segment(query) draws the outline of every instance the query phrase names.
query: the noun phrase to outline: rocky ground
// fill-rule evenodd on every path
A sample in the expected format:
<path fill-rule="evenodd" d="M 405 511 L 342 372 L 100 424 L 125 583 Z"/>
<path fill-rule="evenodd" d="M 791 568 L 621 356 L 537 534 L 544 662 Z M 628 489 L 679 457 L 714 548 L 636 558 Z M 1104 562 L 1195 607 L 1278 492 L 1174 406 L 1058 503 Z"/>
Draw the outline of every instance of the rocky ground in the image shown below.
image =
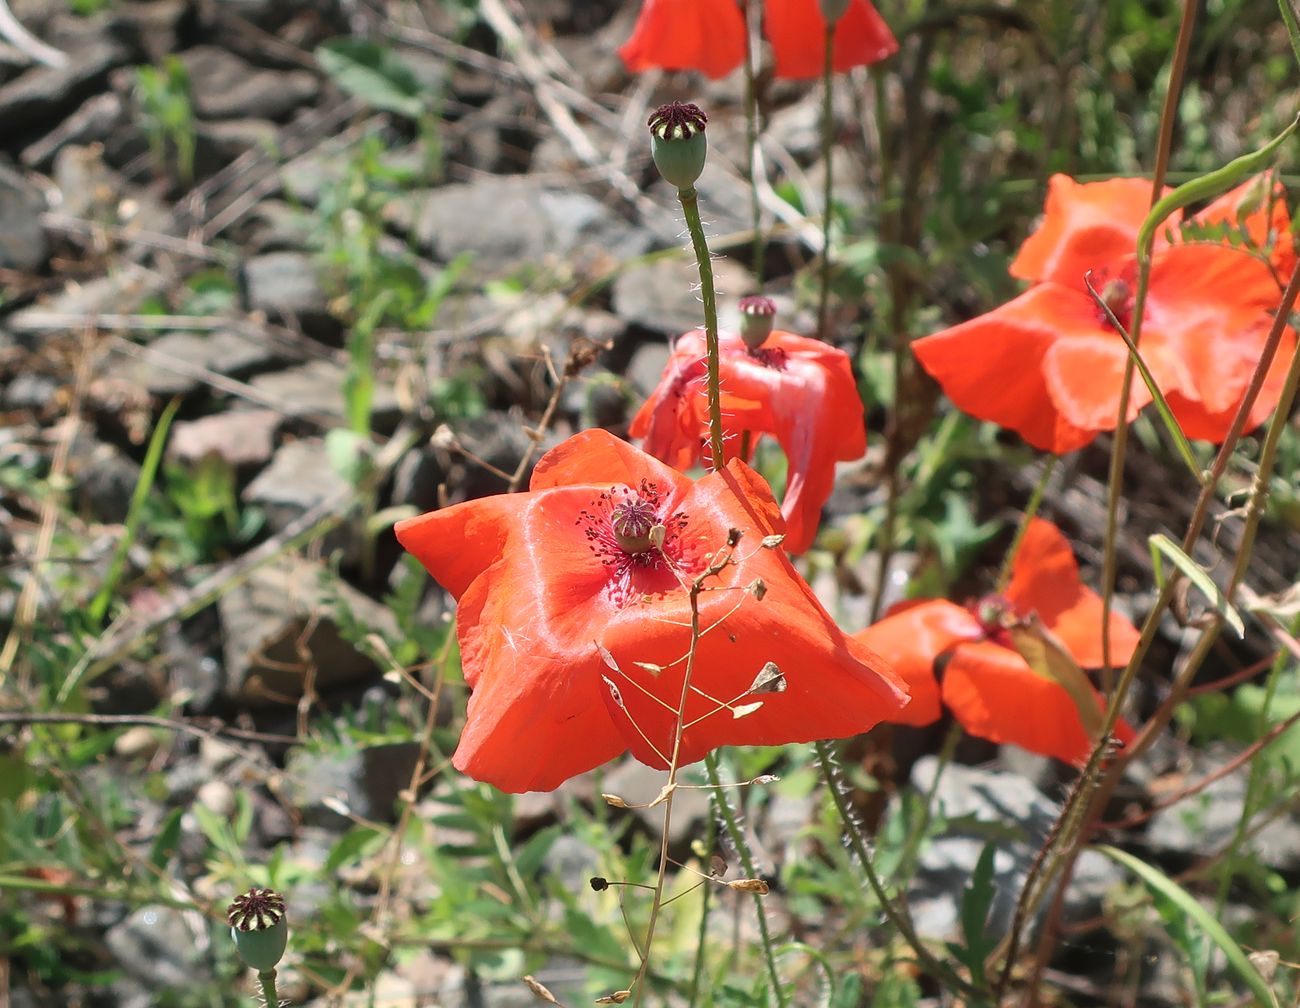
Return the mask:
<path fill-rule="evenodd" d="M 34 64 L 25 46 L 0 48 L 0 618 L 7 638 L 0 712 L 65 710 L 104 717 L 101 751 L 75 763 L 83 790 L 114 779 L 124 805 L 101 814 L 125 851 L 142 860 L 168 835 L 177 849 L 150 901 L 77 895 L 66 905 L 25 901 L 0 919 L 0 958 L 12 972 L 0 1005 L 146 1005 L 232 1002 L 215 982 L 235 972 L 202 908 L 223 903 L 243 860 L 257 865 L 277 850 L 300 870 L 290 888 L 301 920 L 327 919 L 344 968 L 368 938 L 338 922 L 338 894 L 310 870 L 343 864 L 349 902 L 372 908 L 375 883 L 336 846 L 360 823 L 387 826 L 425 748 L 409 729 L 423 714 L 393 668 L 417 658 L 384 650 L 419 623 L 440 643 L 447 603 L 402 563 L 388 527 L 396 516 L 502 490 L 548 444 L 593 423 L 619 432 L 660 374 L 670 336 L 699 324 L 699 308 L 673 199 L 649 166 L 641 123 L 658 99 L 689 96 L 711 110 L 712 159 L 700 186 L 727 320 L 753 281 L 739 78 L 683 91 L 683 78 L 629 80 L 614 51 L 630 32 L 636 5 L 593 0 L 454 4 L 257 0 L 113 0 L 78 4 L 9 0 L 17 21 L 68 58 L 60 66 Z M 1039 762 L 970 744 L 937 785 L 947 827 L 921 854 L 909 900 L 922 935 L 951 934 L 961 892 L 987 839 L 1002 835 L 992 927 L 1006 927 L 1014 893 L 1060 804 L 1063 775 Z M 764 264 L 787 328 L 810 330 L 813 304 L 799 278 L 818 244 L 815 225 L 787 209 L 818 207 L 817 89 L 780 83 L 766 92 L 775 230 Z M 1054 982 L 1079 1004 L 1104 1000 L 1121 965 L 1146 1003 L 1181 1003 L 1185 978 L 1149 934 L 1139 942 L 1102 923 L 1123 872 L 1092 854 L 1081 865 Z M 1247 781 L 1241 772 L 1117 835 L 1175 872 L 1242 842 L 1271 885 L 1300 880 L 1300 820 L 1293 800 L 1244 841 L 1234 838 Z M 537 1003 L 510 973 L 456 951 L 454 927 L 416 954 L 365 959 L 378 1003 L 505 1007 Z M 555 795 L 520 798 L 507 825 L 515 843 L 554 830 L 544 868 L 576 894 L 603 853 L 573 819 L 596 794 L 590 779 Z M 1150 455 L 1135 457 L 1123 552 L 1123 606 L 1139 612 L 1152 595 L 1146 534 L 1179 525 L 1189 508 Z M 956 486 L 980 520 L 1009 517 L 1040 475 L 1017 449 L 991 440 Z M 1052 478 L 1045 510 L 1086 544 L 1100 541 L 1104 445 L 1068 460 Z M 1189 747 L 1184 736 L 1155 752 L 1116 815 L 1129 816 L 1226 763 L 1228 748 Z M 849 630 L 867 622 L 873 557 L 843 550 L 813 557 L 813 583 Z M 787 793 L 753 808 L 756 835 L 773 874 L 820 813 L 815 795 Z M 852 540 L 855 516 L 880 507 L 882 450 L 876 444 L 830 502 L 831 522 Z M 1300 544 L 1283 523 L 1267 527 L 1251 583 L 1261 594 L 1289 587 L 1300 559 Z M 899 734 L 900 787 L 928 790 L 940 733 Z M 420 797 L 415 816 L 436 824 L 429 849 L 457 844 L 463 809 L 435 787 Z M 940 267 L 932 278 L 936 319 L 970 311 L 978 289 Z M 868 206 L 867 169 L 848 155 L 836 159 L 837 198 L 854 214 Z M 587 967 L 552 953 L 539 977 L 561 996 L 580 997 Z M 653 796 L 658 777 L 630 762 L 609 770 L 599 790 Z M 1267 653 L 1257 639 L 1224 647 L 1206 677 L 1224 676 Z M 846 347 L 857 353 L 871 305 L 847 300 L 837 309 Z M 530 437 L 575 346 L 581 365 L 537 439 Z M 34 924 L 65 961 L 52 967 L 16 943 Z M 0 760 L 30 759 L 32 739 L 0 724 Z M 295 977 L 287 997 L 318 1000 L 339 975 Z M 1168 668 L 1187 633 L 1170 619 L 1152 665 Z M 107 848 L 72 876 L 101 885 L 118 855 Z M 681 847 L 704 828 L 703 799 L 679 815 Z M 992 240 L 1002 252 L 1035 211 L 1028 201 Z M 33 863 L 26 849 L 0 841 L 0 865 Z M 155 713 L 191 720 L 191 736 L 146 720 Z M 888 584 L 901 595 L 915 556 L 907 552 Z M 452 732 L 460 699 L 445 697 L 437 723 Z M 437 901 L 428 881 L 404 880 L 406 896 Z M 839 109 L 847 131 L 862 108 L 845 92 Z M 107 583 L 110 619 L 86 619 Z M 220 822 L 236 824 L 233 851 L 220 846 Z M 1163 684 L 1154 674 L 1140 703 L 1152 704 Z M 132 503 L 141 480 L 154 487 L 147 504 Z M 801 917 L 774 898 L 776 919 Z M 996 564 L 998 540 L 977 556 Z"/>

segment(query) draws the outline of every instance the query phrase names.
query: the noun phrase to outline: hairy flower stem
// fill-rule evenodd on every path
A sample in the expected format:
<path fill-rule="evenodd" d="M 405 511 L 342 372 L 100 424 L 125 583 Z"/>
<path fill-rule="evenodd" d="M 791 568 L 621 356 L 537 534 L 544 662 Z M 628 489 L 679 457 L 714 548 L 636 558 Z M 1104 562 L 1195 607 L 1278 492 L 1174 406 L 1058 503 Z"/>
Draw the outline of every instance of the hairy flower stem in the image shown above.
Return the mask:
<path fill-rule="evenodd" d="M 715 811 L 720 818 L 735 849 L 746 878 L 758 878 L 752 853 L 737 816 L 727 797 L 721 781 L 716 754 L 711 752 L 705 756 L 705 766 L 710 786 Z M 761 942 L 773 992 L 780 1008 L 785 1008 L 787 1002 L 777 966 L 765 909 L 760 895 L 754 892 L 753 897 L 759 926 Z"/>
<path fill-rule="evenodd" d="M 1118 513 L 1127 443 L 1127 417 L 1135 368 L 1134 358 L 1130 353 L 1126 357 L 1121 386 L 1117 420 L 1108 478 L 1107 517 L 1103 550 L 1101 626 L 1108 627 L 1113 604 L 1117 562 Z M 1160 199 L 1165 183 L 1180 95 L 1190 49 L 1197 6 L 1196 0 L 1184 0 L 1178 35 L 1171 63 L 1168 85 L 1163 106 L 1152 183 L 1152 206 Z M 1139 346 L 1151 268 L 1151 250 L 1149 246 L 1138 249 L 1138 273 L 1132 313 L 1131 338 L 1134 345 Z M 1102 639 L 1102 677 L 1103 691 L 1113 704 L 1114 678 L 1109 632 Z"/>
<path fill-rule="evenodd" d="M 822 254 L 820 267 L 817 336 L 823 340 L 827 339 L 827 331 L 831 274 L 831 249 L 830 236 L 832 216 L 832 192 L 833 182 L 832 161 L 834 129 L 833 96 L 833 46 L 835 21 L 828 20 L 825 32 L 822 84 L 823 93 L 821 135 L 824 173 L 822 219 Z"/>
<path fill-rule="evenodd" d="M 275 968 L 258 972 L 258 978 L 261 988 L 266 1008 L 278 1008 L 279 1002 L 276 984 L 277 974 Z"/>
<path fill-rule="evenodd" d="M 973 1003 L 981 1003 L 985 1000 L 980 992 L 944 963 L 933 956 L 920 940 L 908 917 L 891 902 L 875 869 L 861 827 L 848 803 L 846 790 L 840 775 L 831 744 L 825 741 L 817 741 L 814 745 L 822 773 L 846 835 L 871 889 L 887 919 L 912 950 L 919 964 L 944 984 L 970 998 Z"/>
<path fill-rule="evenodd" d="M 757 3 L 753 0 L 747 0 L 743 11 L 747 41 L 743 66 L 745 85 L 744 107 L 746 120 L 747 164 L 752 233 L 752 269 L 757 291 L 762 292 L 764 279 L 766 250 L 761 217 L 761 206 L 758 192 L 759 160 L 759 139 L 757 78 L 753 54 L 756 48 L 756 17 Z"/>
<path fill-rule="evenodd" d="M 725 463 L 720 396 L 720 358 L 716 298 L 710 254 L 699 212 L 697 191 L 693 187 L 678 189 L 678 195 L 685 217 L 697 262 L 705 317 L 705 331 L 708 362 L 708 396 L 710 447 L 713 470 L 720 470 Z"/>

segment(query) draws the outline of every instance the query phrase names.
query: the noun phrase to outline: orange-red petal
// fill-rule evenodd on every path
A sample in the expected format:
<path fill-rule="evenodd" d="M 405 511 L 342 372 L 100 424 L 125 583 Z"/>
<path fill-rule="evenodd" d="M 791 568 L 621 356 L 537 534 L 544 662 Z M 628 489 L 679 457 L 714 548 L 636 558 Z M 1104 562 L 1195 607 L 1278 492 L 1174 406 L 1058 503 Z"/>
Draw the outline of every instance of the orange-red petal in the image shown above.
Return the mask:
<path fill-rule="evenodd" d="M 1018 548 L 1006 594 L 1018 613 L 1036 612 L 1048 630 L 1058 637 L 1082 668 L 1098 668 L 1103 664 L 1102 645 L 1101 598 L 1080 581 L 1078 566 L 1068 540 L 1054 524 L 1036 517 L 1030 523 Z M 1126 665 L 1138 641 L 1138 632 L 1129 621 L 1113 611 L 1110 616 L 1111 662 L 1118 666 Z"/>
<path fill-rule="evenodd" d="M 1152 187 L 1150 181 L 1138 178 L 1120 178 L 1081 184 L 1063 173 L 1051 176 L 1042 222 L 1023 244 L 1010 266 L 1012 276 L 1036 282 L 1051 280 L 1081 289 L 1086 271 L 1104 267 L 1116 259 L 1135 253 L 1137 233 L 1151 206 Z M 1179 218 L 1177 213 L 1170 218 L 1169 224 L 1176 224 Z"/>
<path fill-rule="evenodd" d="M 733 0 L 645 0 L 630 39 L 618 50 L 629 70 L 637 72 L 655 68 L 697 70 L 712 78 L 724 77 L 743 62 L 746 46 L 746 31 L 739 5 Z"/>
<path fill-rule="evenodd" d="M 972 735 L 1000 743 L 1009 743 L 1077 765 L 1085 762 L 1094 744 L 1084 730 L 1077 707 L 1062 685 L 1036 674 L 1016 651 L 989 641 L 958 644 L 943 674 L 942 698 L 959 723 Z M 1124 742 L 1131 741 L 1134 732 L 1124 721 L 1118 722 L 1115 734 Z M 1102 698 L 1093 691 L 1099 710 L 1105 706 Z"/>
<path fill-rule="evenodd" d="M 1017 431 L 1032 446 L 1059 454 L 1082 447 L 1094 438 L 1098 430 L 1114 427 L 1114 416 L 1107 425 L 1089 428 L 1072 422 L 1054 400 L 1044 375 L 1043 361 L 1054 344 L 1063 337 L 1118 339 L 1113 333 L 1108 338 L 1086 294 L 1051 282 L 1033 287 L 1009 303 L 966 322 L 912 342 L 912 349 L 924 369 L 936 379 L 956 406 L 974 416 Z"/>
<path fill-rule="evenodd" d="M 826 21 L 821 11 L 819 0 L 768 0 L 765 4 L 765 32 L 773 48 L 776 78 L 801 79 L 820 77 L 824 64 Z M 899 44 L 882 17 L 867 0 L 852 0 L 836 25 L 832 48 L 832 70 L 839 72 L 879 62 L 897 51 Z"/>
<path fill-rule="evenodd" d="M 1254 177 L 1220 197 L 1194 216 L 1193 220 L 1199 225 L 1212 227 L 1221 224 L 1244 235 L 1253 248 L 1267 251 L 1274 271 L 1284 281 L 1295 268 L 1295 253 L 1290 217 L 1285 197 L 1285 187 L 1272 171 Z"/>
<path fill-rule="evenodd" d="M 895 723 L 918 726 L 930 725 L 940 717 L 940 689 L 934 670 L 935 660 L 959 642 L 976 640 L 983 634 L 979 624 L 968 610 L 944 600 L 927 600 L 892 613 L 853 636 L 855 640 L 866 645 L 890 663 L 909 689 L 912 701 L 898 714 L 888 719 Z"/>

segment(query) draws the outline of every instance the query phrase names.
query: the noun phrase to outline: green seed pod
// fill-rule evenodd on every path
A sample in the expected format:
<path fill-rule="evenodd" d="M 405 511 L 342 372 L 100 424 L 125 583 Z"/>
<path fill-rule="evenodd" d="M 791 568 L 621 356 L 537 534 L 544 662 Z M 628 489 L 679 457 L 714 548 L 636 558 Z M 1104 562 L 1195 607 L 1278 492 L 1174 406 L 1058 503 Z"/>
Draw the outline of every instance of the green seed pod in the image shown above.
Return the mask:
<path fill-rule="evenodd" d="M 270 889 L 254 887 L 234 900 L 228 908 L 227 919 L 238 954 L 247 966 L 260 972 L 271 970 L 279 963 L 286 949 L 288 933 L 285 902 L 282 896 Z"/>
<path fill-rule="evenodd" d="M 850 0 L 820 0 L 820 5 L 823 16 L 829 23 L 834 24 L 843 16 L 847 9 Z"/>
<path fill-rule="evenodd" d="M 700 108 L 693 104 L 674 102 L 659 108 L 649 117 L 648 124 L 652 137 L 652 152 L 655 163 L 662 176 L 680 190 L 690 190 L 703 171 L 707 153 L 707 141 L 704 134 L 707 118 Z"/>
<path fill-rule="evenodd" d="M 740 335 L 746 346 L 751 350 L 756 350 L 763 345 L 773 330 L 776 310 L 776 305 L 773 300 L 764 296 L 750 296 L 741 299 L 738 306 L 741 313 Z"/>

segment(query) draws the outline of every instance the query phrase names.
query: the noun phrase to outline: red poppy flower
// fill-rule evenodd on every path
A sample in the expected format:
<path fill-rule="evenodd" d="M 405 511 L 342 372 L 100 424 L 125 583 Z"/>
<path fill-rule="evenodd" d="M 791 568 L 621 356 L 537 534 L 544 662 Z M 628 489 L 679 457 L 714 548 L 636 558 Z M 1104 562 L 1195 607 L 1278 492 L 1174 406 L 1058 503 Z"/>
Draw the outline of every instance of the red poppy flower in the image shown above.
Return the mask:
<path fill-rule="evenodd" d="M 1060 174 L 1051 180 L 1044 221 L 1022 246 L 1010 269 L 1015 276 L 1037 282 L 1018 298 L 986 314 L 913 343 L 918 360 L 962 411 L 1015 430 L 1035 447 L 1060 453 L 1084 446 L 1100 431 L 1114 429 L 1127 348 L 1083 282 L 1088 272 L 1124 327 L 1129 327 L 1136 274 L 1135 243 L 1150 200 L 1150 183 L 1138 178 L 1082 184 Z M 1141 340 L 1142 353 L 1187 437 L 1216 441 L 1224 439 L 1262 350 L 1279 298 L 1278 267 L 1289 270 L 1294 262 L 1287 212 L 1280 187 L 1270 176 L 1260 176 L 1221 198 L 1191 219 L 1197 228 L 1180 228 L 1181 217 L 1175 213 L 1156 241 Z M 1250 427 L 1263 422 L 1276 405 L 1296 337 L 1289 329 L 1249 418 Z M 1144 382 L 1133 384 L 1129 421 L 1151 400 Z M 1270 259 L 1228 242 L 1229 233 L 1249 236 L 1256 249 L 1270 248 Z M 1225 240 L 1195 239 L 1197 234 L 1222 234 Z"/>
<path fill-rule="evenodd" d="M 747 35 L 741 10 L 736 0 L 645 0 L 630 39 L 619 51 L 630 71 L 638 72 L 654 68 L 697 70 L 714 79 L 727 75 L 743 62 Z M 822 74 L 826 23 L 817 0 L 765 0 L 765 32 L 773 47 L 777 78 L 811 78 Z M 837 25 L 832 46 L 832 67 L 838 72 L 880 61 L 897 51 L 898 43 L 875 8 L 865 0 L 852 0 Z"/>
<path fill-rule="evenodd" d="M 665 767 L 670 757 L 691 635 L 687 587 L 725 547 L 731 528 L 742 531 L 733 559 L 699 597 L 701 628 L 683 720 L 680 763 L 691 763 L 722 744 L 766 745 L 851 735 L 899 712 L 906 692 L 886 662 L 839 631 L 781 549 L 763 547 L 763 538 L 781 532 L 781 515 L 762 480 L 740 460 L 695 482 L 606 432 L 592 429 L 574 436 L 541 458 L 528 492 L 474 500 L 398 523 L 397 538 L 458 601 L 457 628 L 465 677 L 472 691 L 464 730 L 452 761 L 459 770 L 507 791 L 547 790 L 628 750 L 650 766 Z M 783 681 L 764 685 L 760 673 L 768 661 L 778 665 Z"/>
<path fill-rule="evenodd" d="M 846 353 L 824 342 L 775 329 L 759 349 L 750 350 L 737 333 L 725 332 L 719 336 L 726 452 L 729 459 L 739 452 L 741 433 L 774 435 L 788 458 L 788 480 L 781 507 L 787 526 L 786 550 L 797 555 L 813 545 L 822 507 L 832 492 L 836 462 L 859 459 L 866 451 L 863 407 Z M 707 456 L 705 337 L 699 329 L 678 338 L 661 381 L 631 423 L 630 434 L 643 438 L 646 452 L 682 470 Z"/>
<path fill-rule="evenodd" d="M 1053 523 L 1037 518 L 1030 523 L 1013 563 L 1013 574 L 1004 597 L 987 598 L 966 609 L 944 600 L 928 600 L 908 605 L 856 635 L 856 639 L 886 657 L 909 686 L 913 700 L 895 720 L 896 724 L 929 725 L 940 717 L 940 700 L 970 734 L 1078 764 L 1085 760 L 1093 747 L 1074 701 L 1063 685 L 1037 672 L 1010 644 L 1003 620 L 1035 614 L 1083 669 L 1102 665 L 1101 597 L 1083 585 L 1069 543 Z M 1109 627 L 1112 662 L 1122 665 L 1130 659 L 1140 635 L 1126 619 L 1112 612 Z M 1132 740 L 1133 730 L 1121 720 L 1115 734 L 1123 741 Z M 936 659 L 948 655 L 940 686 L 933 669 Z M 1100 710 L 1103 699 L 1093 691 Z"/>

